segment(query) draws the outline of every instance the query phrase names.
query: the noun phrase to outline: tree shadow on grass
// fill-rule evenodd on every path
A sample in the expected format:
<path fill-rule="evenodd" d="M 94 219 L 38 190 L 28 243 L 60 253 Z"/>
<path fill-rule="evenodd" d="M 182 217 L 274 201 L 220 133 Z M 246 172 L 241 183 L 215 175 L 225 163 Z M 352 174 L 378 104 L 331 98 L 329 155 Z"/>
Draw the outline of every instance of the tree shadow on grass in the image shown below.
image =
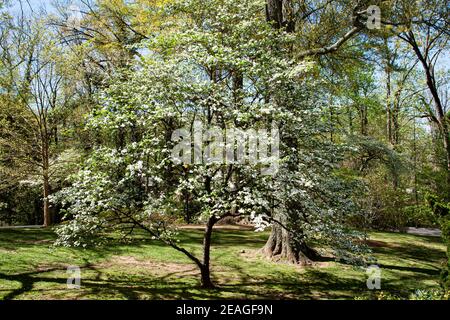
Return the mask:
<path fill-rule="evenodd" d="M 56 238 L 55 234 L 52 230 L 48 229 L 2 229 L 0 232 L 0 248 L 13 251 L 19 248 L 23 248 L 32 247 L 38 244 L 48 243 L 51 244 Z"/>
<path fill-rule="evenodd" d="M 309 269 L 304 273 L 283 273 L 273 274 L 269 276 L 263 276 L 256 278 L 247 275 L 246 279 L 241 279 L 240 283 L 222 284 L 219 289 L 230 293 L 241 294 L 251 297 L 267 299 L 280 299 L 293 300 L 304 299 L 308 300 L 313 299 L 335 299 L 352 298 L 356 292 L 363 291 L 366 283 L 359 279 L 339 277 L 330 273 L 321 271 L 316 269 Z"/>
<path fill-rule="evenodd" d="M 82 290 L 79 294 L 79 298 L 97 298 L 127 299 L 136 300 L 144 298 L 151 299 L 275 299 L 350 299 L 368 292 L 364 276 L 359 277 L 354 275 L 346 277 L 345 274 L 338 275 L 315 268 L 306 268 L 303 273 L 293 272 L 274 272 L 257 276 L 250 274 L 242 267 L 237 264 L 232 266 L 234 279 L 228 279 L 218 272 L 213 272 L 213 279 L 218 285 L 216 289 L 206 290 L 200 288 L 198 274 L 189 274 L 194 268 L 188 272 L 179 271 L 166 273 L 162 275 L 125 273 L 111 275 L 110 270 L 103 270 L 96 265 L 86 264 L 80 267 L 84 270 L 88 270 L 96 273 L 82 279 Z M 53 284 L 49 289 L 42 289 L 52 298 L 52 291 L 62 291 L 68 279 L 63 276 L 49 277 L 49 273 L 57 271 L 66 271 L 61 266 L 42 270 L 12 275 L 0 273 L 0 279 L 19 282 L 21 287 L 12 290 L 4 296 L 4 300 L 20 299 L 21 295 L 37 290 L 35 284 L 40 283 Z M 397 284 L 405 279 L 420 278 L 420 274 L 411 276 L 407 275 L 401 275 L 394 281 L 383 281 L 383 289 L 407 297 L 407 293 L 402 292 Z M 417 268 L 393 267 L 401 271 L 407 271 L 418 272 Z M 386 269 L 393 266 L 381 266 Z"/>
<path fill-rule="evenodd" d="M 166 272 L 162 275 L 148 274 L 134 274 L 127 271 L 112 275 L 110 271 L 86 261 L 82 268 L 97 273 L 81 281 L 83 290 L 79 294 L 80 298 L 100 298 L 109 297 L 135 300 L 140 298 L 159 299 L 205 299 L 220 298 L 297 299 L 334 299 L 351 298 L 367 291 L 364 275 L 360 274 L 362 278 L 341 276 L 318 268 L 305 268 L 303 272 L 262 272 L 256 276 L 248 272 L 238 263 L 227 263 L 225 267 L 233 270 L 232 273 L 213 272 L 213 278 L 218 288 L 210 290 L 200 289 L 198 275 L 190 272 Z M 397 266 L 386 263 L 380 267 L 399 272 L 397 280 L 384 282 L 385 288 L 392 292 L 399 288 L 398 282 L 404 280 L 419 281 L 426 277 L 437 277 L 440 271 L 434 266 L 440 258 L 445 258 L 445 251 L 411 244 L 372 248 L 374 252 L 401 260 L 420 260 L 421 266 Z M 63 267 L 50 267 L 46 269 L 16 274 L 0 273 L 0 279 L 21 283 L 19 288 L 9 290 L 4 299 L 17 299 L 22 295 L 36 290 L 36 283 L 41 282 L 56 285 L 48 289 L 38 289 L 47 291 L 50 297 L 64 288 L 67 281 L 65 276 L 49 277 L 48 273 L 67 270 Z M 5 248 L 31 247 L 43 244 L 54 239 L 54 233 L 50 230 L 0 230 L 0 247 Z M 251 231 L 230 232 L 218 230 L 214 234 L 214 246 L 236 248 L 262 247 L 265 241 L 265 235 L 257 236 Z M 121 255 L 130 248 L 142 246 L 166 246 L 162 243 L 146 238 L 144 233 L 143 238 L 138 241 L 132 241 L 128 246 L 122 243 L 90 249 L 98 260 L 107 259 L 114 255 Z M 188 246 L 201 245 L 202 232 L 190 230 L 181 232 L 182 241 Z M 105 281 L 103 272 L 108 273 Z M 225 279 L 231 274 L 233 279 Z M 323 260 L 330 261 L 331 257 Z M 424 267 L 425 263 L 430 268 Z"/>
<path fill-rule="evenodd" d="M 43 281 L 45 282 L 50 281 L 54 283 L 59 283 L 61 284 L 66 283 L 67 279 L 51 279 L 43 277 L 39 277 L 40 274 L 47 272 L 60 271 L 62 268 L 53 268 L 43 271 L 36 271 L 23 273 L 14 275 L 10 275 L 2 273 L 0 273 L 0 279 L 10 281 L 20 282 L 20 288 L 15 289 L 3 297 L 4 300 L 11 300 L 22 294 L 27 292 L 32 291 L 35 283 Z"/>
<path fill-rule="evenodd" d="M 105 280 L 98 276 L 94 278 L 82 279 L 81 282 L 82 291 L 80 293 L 82 297 L 90 296 L 94 299 L 109 297 L 113 299 L 122 299 L 137 300 L 143 297 L 154 299 L 208 299 L 216 297 L 219 289 L 206 290 L 201 289 L 199 285 L 194 285 L 189 283 L 176 281 L 167 278 L 172 276 L 177 273 L 173 273 L 158 277 L 153 277 L 136 275 L 119 279 L 115 278 Z M 10 281 L 20 282 L 20 287 L 12 290 L 2 298 L 5 300 L 11 300 L 19 298 L 23 294 L 29 293 L 38 290 L 34 287 L 37 283 L 56 284 L 57 288 L 44 289 L 51 297 L 52 291 L 62 291 L 68 280 L 63 277 L 52 278 L 44 276 L 47 273 L 57 271 L 64 271 L 66 268 L 51 268 L 41 271 L 37 271 L 11 275 L 0 273 L 0 279 Z M 94 266 L 89 265 L 80 267 L 83 269 L 96 270 Z"/>
<path fill-rule="evenodd" d="M 419 273 L 426 274 L 430 276 L 439 276 L 441 271 L 442 270 L 433 267 L 431 268 L 421 268 L 417 267 L 401 266 L 388 265 L 384 264 L 380 264 L 379 267 L 383 269 L 386 269 L 399 271 L 403 271 L 415 273 Z"/>
<path fill-rule="evenodd" d="M 237 264 L 231 266 L 234 275 L 238 277 L 231 282 L 219 272 L 213 272 L 213 279 L 217 285 L 215 289 L 206 290 L 200 288 L 198 272 L 192 273 L 196 268 L 189 271 L 168 272 L 162 275 L 125 273 L 117 274 L 112 274 L 110 269 L 105 270 L 94 264 L 87 263 L 79 267 L 84 271 L 96 272 L 81 280 L 82 290 L 79 294 L 81 298 L 92 297 L 92 299 L 109 297 L 135 300 L 144 298 L 155 299 L 294 299 L 334 298 L 342 298 L 350 296 L 347 291 L 352 291 L 361 286 L 361 282 L 356 279 L 341 279 L 328 273 L 315 270 L 308 270 L 304 276 L 296 272 L 263 274 L 257 277 L 246 272 L 245 268 Z M 36 283 L 42 283 L 50 284 L 49 289 L 38 289 L 45 291 L 50 298 L 65 288 L 67 278 L 59 274 L 55 275 L 49 273 L 56 272 L 65 272 L 66 268 L 59 266 L 35 271 L 16 274 L 10 274 L 0 273 L 0 280 L 20 282 L 20 287 L 12 290 L 2 298 L 6 300 L 18 299 L 22 296 L 37 290 Z"/>
<path fill-rule="evenodd" d="M 386 255 L 392 257 L 396 260 L 402 261 L 403 260 L 410 260 L 419 261 L 422 263 L 427 263 L 432 264 L 437 262 L 443 259 L 445 259 L 446 255 L 445 251 L 434 248 L 425 247 L 413 244 L 404 244 L 406 245 L 401 245 L 381 247 L 372 248 L 374 254 L 379 254 Z"/>

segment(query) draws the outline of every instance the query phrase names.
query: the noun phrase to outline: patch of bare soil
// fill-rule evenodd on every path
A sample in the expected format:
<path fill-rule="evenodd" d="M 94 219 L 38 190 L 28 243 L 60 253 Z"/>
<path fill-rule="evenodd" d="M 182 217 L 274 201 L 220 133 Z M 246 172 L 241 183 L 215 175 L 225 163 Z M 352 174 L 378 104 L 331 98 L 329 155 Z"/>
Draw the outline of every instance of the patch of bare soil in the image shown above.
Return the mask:
<path fill-rule="evenodd" d="M 44 227 L 41 225 L 31 225 L 29 226 L 0 226 L 0 230 L 2 229 L 6 230 L 10 229 L 39 229 Z"/>
<path fill-rule="evenodd" d="M 394 247 L 395 245 L 382 241 L 372 240 L 366 240 L 365 243 L 367 245 L 370 247 L 376 248 L 381 247 Z"/>
<path fill-rule="evenodd" d="M 418 235 L 423 236 L 437 237 L 441 237 L 443 235 L 442 234 L 441 230 L 434 228 L 418 228 L 408 227 L 410 228 L 406 228 L 406 232 L 410 234 Z"/>
<path fill-rule="evenodd" d="M 199 272 L 197 267 L 193 265 L 187 264 L 164 262 L 159 262 L 148 260 L 139 260 L 134 257 L 130 256 L 115 256 L 108 261 L 97 264 L 96 263 L 96 267 L 100 267 L 105 268 L 116 266 L 121 266 L 147 270 L 157 274 L 165 274 L 170 273 L 188 275 L 197 275 Z"/>
<path fill-rule="evenodd" d="M 6 249 L 0 248 L 0 254 L 6 253 L 7 254 L 15 254 L 17 253 L 16 250 L 12 249 Z"/>
<path fill-rule="evenodd" d="M 27 244 L 52 244 L 53 242 L 53 240 L 47 239 L 42 239 L 40 240 L 15 240 L 14 242 L 18 243 Z"/>
<path fill-rule="evenodd" d="M 326 268 L 330 266 L 331 264 L 331 262 L 327 261 L 323 261 L 319 262 L 314 262 L 310 265 L 305 267 L 309 268 L 307 267 L 322 268 Z"/>
<path fill-rule="evenodd" d="M 52 272 L 55 271 L 66 271 L 69 265 L 57 263 L 54 264 L 41 264 L 36 267 L 35 272 L 42 273 Z"/>

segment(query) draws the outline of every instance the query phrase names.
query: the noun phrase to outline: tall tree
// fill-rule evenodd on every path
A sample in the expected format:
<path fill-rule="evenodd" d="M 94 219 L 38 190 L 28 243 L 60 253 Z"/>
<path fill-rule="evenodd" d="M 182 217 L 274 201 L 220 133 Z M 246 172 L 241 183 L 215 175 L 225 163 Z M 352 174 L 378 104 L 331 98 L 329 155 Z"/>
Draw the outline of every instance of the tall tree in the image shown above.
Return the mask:
<path fill-rule="evenodd" d="M 61 113 L 71 96 L 70 91 L 63 92 L 64 80 L 58 65 L 61 54 L 52 38 L 45 30 L 42 20 L 21 18 L 16 25 L 13 20 L 8 23 L 7 30 L 3 29 L 3 36 L 1 42 L 1 55 L 3 65 L 7 66 L 8 74 L 3 80 L 7 82 L 4 87 L 9 89 L 2 95 L 4 100 L 9 101 L 2 113 L 3 125 L 1 129 L 0 143 L 6 157 L 3 161 L 13 161 L 16 165 L 10 169 L 16 178 L 24 180 L 39 177 L 42 186 L 44 226 L 49 226 L 52 222 L 49 198 L 51 192 L 50 179 L 53 173 L 52 169 L 58 164 L 57 151 L 60 147 L 58 139 L 58 125 L 63 113 Z"/>
<path fill-rule="evenodd" d="M 434 113 L 430 114 L 430 118 L 437 126 L 440 132 L 442 141 L 446 154 L 446 167 L 448 187 L 450 191 L 450 138 L 449 134 L 450 119 L 448 113 L 439 92 L 439 82 L 436 78 L 436 64 L 441 54 L 449 49 L 448 44 L 450 34 L 449 31 L 450 11 L 448 6 L 444 6 L 438 1 L 430 0 L 432 1 L 420 2 L 409 5 L 408 10 L 402 10 L 404 3 L 399 8 L 399 12 L 397 12 L 396 21 L 385 21 L 384 23 L 390 26 L 395 34 L 409 46 L 416 56 L 423 69 L 426 83 L 434 105 Z"/>
<path fill-rule="evenodd" d="M 300 7 L 295 1 L 287 0 L 267 0 L 266 7 L 266 14 L 267 20 L 274 28 L 298 35 L 300 41 L 290 48 L 292 57 L 301 61 L 309 57 L 315 57 L 334 53 L 347 42 L 364 29 L 366 10 L 357 1 L 350 3 L 339 3 L 308 1 L 302 1 Z M 318 258 L 318 254 L 305 243 L 304 229 L 287 229 L 288 221 L 298 218 L 274 212 L 272 229 L 271 234 L 263 250 L 267 256 L 302 264 L 307 264 Z M 330 34 L 323 34 L 324 25 L 331 24 L 336 25 L 336 18 L 349 29 L 341 28 L 337 33 L 334 28 Z M 316 19 L 322 22 L 321 27 L 309 22 Z M 328 43 L 323 43 L 323 38 L 327 39 Z M 311 42 L 315 47 L 309 48 Z M 308 41 L 302 40 L 303 35 Z M 289 221 L 294 225 L 295 221 Z M 286 48 L 277 48 L 281 50 Z M 320 28 L 319 32 L 316 28 Z"/>

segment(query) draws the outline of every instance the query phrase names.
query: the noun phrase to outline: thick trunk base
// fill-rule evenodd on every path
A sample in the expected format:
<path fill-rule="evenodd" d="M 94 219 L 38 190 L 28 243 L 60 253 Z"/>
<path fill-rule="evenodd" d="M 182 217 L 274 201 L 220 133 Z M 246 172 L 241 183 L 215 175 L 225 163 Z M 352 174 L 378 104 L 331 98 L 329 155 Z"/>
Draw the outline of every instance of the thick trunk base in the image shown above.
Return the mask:
<path fill-rule="evenodd" d="M 313 264 L 313 262 L 319 260 L 320 257 L 316 251 L 308 246 L 304 243 L 299 243 L 298 241 L 294 241 L 288 231 L 278 225 L 274 225 L 270 236 L 265 246 L 263 247 L 262 252 L 265 256 L 275 261 L 286 262 L 305 266 Z"/>
<path fill-rule="evenodd" d="M 215 288 L 215 286 L 212 282 L 210 276 L 210 272 L 209 268 L 202 268 L 201 271 L 201 288 L 206 289 L 211 289 Z"/>

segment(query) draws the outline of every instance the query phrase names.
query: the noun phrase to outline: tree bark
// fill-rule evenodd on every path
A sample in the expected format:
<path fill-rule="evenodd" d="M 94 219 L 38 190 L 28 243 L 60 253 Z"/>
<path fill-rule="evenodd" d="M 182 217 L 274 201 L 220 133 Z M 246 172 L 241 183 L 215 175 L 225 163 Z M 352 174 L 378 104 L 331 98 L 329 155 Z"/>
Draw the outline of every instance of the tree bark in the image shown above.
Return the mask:
<path fill-rule="evenodd" d="M 305 242 L 294 239 L 292 232 L 287 230 L 278 223 L 273 223 L 271 234 L 262 251 L 264 255 L 276 261 L 282 261 L 301 265 L 303 266 L 312 264 L 313 261 L 317 261 L 320 258 L 316 251 L 308 246 Z"/>
<path fill-rule="evenodd" d="M 270 22 L 274 23 L 274 27 L 278 29 L 282 28 L 283 24 L 282 2 L 282 0 L 267 0 L 266 10 L 267 20 L 269 22 Z"/>
<path fill-rule="evenodd" d="M 346 112 L 347 114 L 349 127 L 348 128 L 348 133 L 351 137 L 352 136 L 354 132 L 353 125 L 353 121 L 352 110 L 350 106 L 348 104 L 346 108 Z"/>
<path fill-rule="evenodd" d="M 367 136 L 368 134 L 368 128 L 369 122 L 368 124 L 367 110 L 367 106 L 364 104 L 363 104 L 359 106 L 360 122 L 360 132 L 362 136 Z"/>
<path fill-rule="evenodd" d="M 273 26 L 278 29 L 285 28 L 287 32 L 293 32 L 295 29 L 295 22 L 292 15 L 293 8 L 290 0 L 267 0 L 266 9 L 266 13 L 267 21 L 273 23 Z"/>
<path fill-rule="evenodd" d="M 388 140 L 391 145 L 393 144 L 392 129 L 392 117 L 391 96 L 391 73 L 390 64 L 391 63 L 387 62 L 386 67 L 386 118 L 386 131 Z"/>
<path fill-rule="evenodd" d="M 209 218 L 209 219 L 205 229 L 203 244 L 203 259 L 201 267 L 200 265 L 201 277 L 201 284 L 202 288 L 214 288 L 214 285 L 211 280 L 210 273 L 210 253 L 212 236 L 213 228 L 217 221 L 218 220 L 214 217 Z"/>
<path fill-rule="evenodd" d="M 51 217 L 50 207 L 49 200 L 50 193 L 49 172 L 49 148 L 47 132 L 44 127 L 44 133 L 40 136 L 42 136 L 42 167 L 43 169 L 42 173 L 43 185 L 43 209 L 44 219 L 43 226 L 48 227 L 52 224 Z"/>
<path fill-rule="evenodd" d="M 51 224 L 51 217 L 49 201 L 50 189 L 49 185 L 48 176 L 44 176 L 46 175 L 44 173 L 43 194 L 44 197 L 43 201 L 44 221 L 43 227 L 49 227 Z"/>
<path fill-rule="evenodd" d="M 394 149 L 397 147 L 400 141 L 400 125 L 399 121 L 400 111 L 400 98 L 401 92 L 402 91 L 398 90 L 395 94 L 392 112 L 392 141 Z"/>

